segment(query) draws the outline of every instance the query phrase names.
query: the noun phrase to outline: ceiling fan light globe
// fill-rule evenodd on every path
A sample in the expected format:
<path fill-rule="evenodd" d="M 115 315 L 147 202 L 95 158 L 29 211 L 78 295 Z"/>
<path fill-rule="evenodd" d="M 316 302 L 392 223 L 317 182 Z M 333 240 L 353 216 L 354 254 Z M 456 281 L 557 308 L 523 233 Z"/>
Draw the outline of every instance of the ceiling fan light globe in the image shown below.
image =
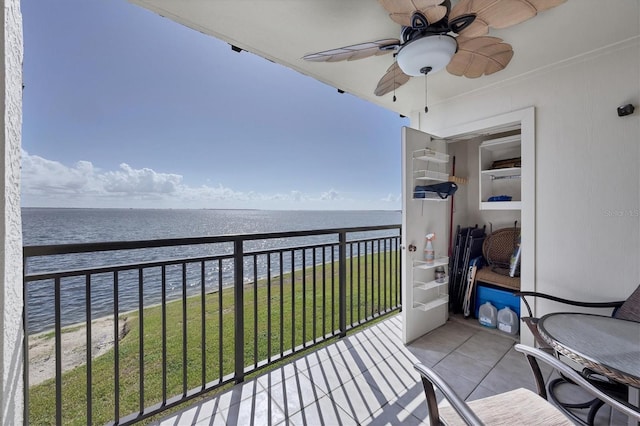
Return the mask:
<path fill-rule="evenodd" d="M 418 38 L 404 45 L 399 51 L 397 55 L 397 62 L 399 67 L 406 75 L 413 76 L 425 75 L 420 71 L 427 67 L 431 68 L 431 73 L 436 72 L 447 66 L 457 49 L 457 42 L 452 36 L 446 35 L 431 35 Z"/>

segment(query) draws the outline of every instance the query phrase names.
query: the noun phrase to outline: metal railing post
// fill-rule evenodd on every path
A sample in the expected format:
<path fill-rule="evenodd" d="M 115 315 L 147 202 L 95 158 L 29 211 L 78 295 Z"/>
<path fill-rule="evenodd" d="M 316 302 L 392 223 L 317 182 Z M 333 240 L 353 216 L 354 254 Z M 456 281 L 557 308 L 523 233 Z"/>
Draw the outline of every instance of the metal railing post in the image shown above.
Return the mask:
<path fill-rule="evenodd" d="M 235 324 L 234 328 L 235 350 L 235 382 L 240 383 L 244 381 L 244 309 L 244 295 L 243 280 L 244 266 L 243 243 L 243 239 L 236 239 L 234 242 L 234 320 Z"/>
<path fill-rule="evenodd" d="M 29 423 L 29 409 L 30 405 L 29 398 L 29 389 L 30 385 L 29 380 L 29 329 L 28 325 L 29 321 L 28 310 L 29 303 L 26 277 L 28 273 L 28 267 L 27 260 L 28 258 L 25 254 L 23 248 L 23 357 L 23 384 L 23 415 L 24 423 L 28 425 Z"/>
<path fill-rule="evenodd" d="M 402 257 L 401 251 L 403 250 L 401 243 L 402 243 L 402 228 L 400 228 L 399 233 L 400 234 L 397 240 L 398 242 L 396 245 L 396 254 L 397 260 L 396 264 L 398 265 L 396 269 L 397 286 L 398 300 L 396 304 L 399 308 L 399 312 L 402 312 L 403 307 L 402 304 L 402 290 L 403 286 L 402 277 L 402 272 L 403 268 Z"/>
<path fill-rule="evenodd" d="M 345 337 L 346 335 L 346 283 L 346 232 L 340 232 L 339 237 L 339 276 L 338 280 L 339 286 L 339 321 L 340 337 Z"/>

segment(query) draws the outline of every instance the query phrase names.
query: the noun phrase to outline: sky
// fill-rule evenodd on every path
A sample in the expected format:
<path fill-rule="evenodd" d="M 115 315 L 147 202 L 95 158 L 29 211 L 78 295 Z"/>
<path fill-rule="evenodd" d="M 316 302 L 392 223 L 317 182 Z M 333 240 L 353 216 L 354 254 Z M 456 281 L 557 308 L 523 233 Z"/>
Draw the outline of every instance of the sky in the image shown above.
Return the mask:
<path fill-rule="evenodd" d="M 298 210 L 401 209 L 401 177 L 400 127 L 409 125 L 408 119 L 286 68 L 247 52 L 235 53 L 227 43 L 187 28 L 123 0 L 97 1 L 75 0 L 40 1 L 22 0 L 25 51 L 24 70 L 22 157 L 22 206 L 31 207 L 218 208 L 294 209 Z"/>

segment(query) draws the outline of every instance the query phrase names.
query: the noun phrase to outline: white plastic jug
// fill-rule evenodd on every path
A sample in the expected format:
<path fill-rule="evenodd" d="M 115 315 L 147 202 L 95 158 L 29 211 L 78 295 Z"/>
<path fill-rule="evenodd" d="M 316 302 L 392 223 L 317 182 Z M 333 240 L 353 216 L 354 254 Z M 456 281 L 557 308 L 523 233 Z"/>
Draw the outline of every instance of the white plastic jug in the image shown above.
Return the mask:
<path fill-rule="evenodd" d="M 518 334 L 519 328 L 519 323 L 517 314 L 512 310 L 508 307 L 505 306 L 504 308 L 499 310 L 497 316 L 498 325 L 498 329 L 506 333 L 514 335 Z"/>
<path fill-rule="evenodd" d="M 479 321 L 481 325 L 492 328 L 497 328 L 497 308 L 488 301 L 479 307 Z"/>

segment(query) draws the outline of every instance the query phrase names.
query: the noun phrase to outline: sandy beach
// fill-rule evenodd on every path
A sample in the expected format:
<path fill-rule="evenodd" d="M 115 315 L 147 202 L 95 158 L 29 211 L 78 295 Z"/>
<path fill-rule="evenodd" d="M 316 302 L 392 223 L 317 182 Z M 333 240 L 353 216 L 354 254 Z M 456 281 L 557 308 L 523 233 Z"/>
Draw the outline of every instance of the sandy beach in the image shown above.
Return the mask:
<path fill-rule="evenodd" d="M 33 386 L 55 377 L 55 341 L 53 332 L 49 331 L 29 336 L 29 386 Z M 63 327 L 61 336 L 62 346 L 62 371 L 66 372 L 86 363 L 86 327 L 84 323 Z M 105 317 L 93 321 L 91 326 L 92 348 L 92 358 L 98 357 L 109 351 L 114 345 L 114 322 L 113 317 Z M 119 339 L 123 338 L 128 332 L 127 317 L 119 317 Z"/>

